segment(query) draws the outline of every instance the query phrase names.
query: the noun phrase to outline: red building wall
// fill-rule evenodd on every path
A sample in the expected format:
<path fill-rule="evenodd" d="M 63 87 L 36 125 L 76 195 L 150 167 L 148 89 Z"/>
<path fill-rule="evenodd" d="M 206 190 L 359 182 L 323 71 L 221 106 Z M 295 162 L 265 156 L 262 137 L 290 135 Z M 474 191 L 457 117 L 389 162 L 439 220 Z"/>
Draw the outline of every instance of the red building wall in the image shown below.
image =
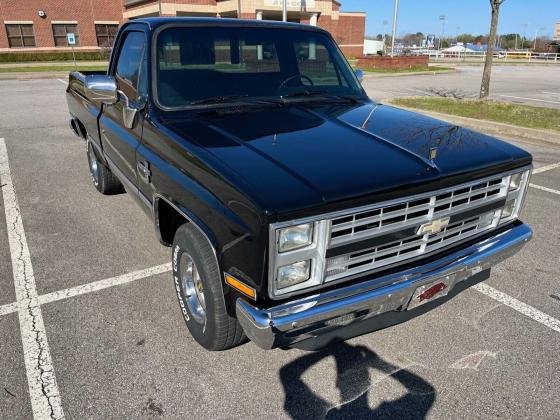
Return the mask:
<path fill-rule="evenodd" d="M 5 27 L 5 21 L 32 21 L 35 35 L 36 48 L 54 48 L 54 40 L 52 28 L 52 21 L 77 21 L 77 28 L 80 39 L 80 46 L 98 46 L 95 32 L 94 21 L 114 21 L 123 22 L 121 1 L 109 0 L 51 0 L 47 1 L 25 0 L 0 0 L 0 48 L 9 48 Z M 41 18 L 38 14 L 39 10 L 46 12 L 46 18 Z M 21 52 L 26 49 L 13 49 Z"/>

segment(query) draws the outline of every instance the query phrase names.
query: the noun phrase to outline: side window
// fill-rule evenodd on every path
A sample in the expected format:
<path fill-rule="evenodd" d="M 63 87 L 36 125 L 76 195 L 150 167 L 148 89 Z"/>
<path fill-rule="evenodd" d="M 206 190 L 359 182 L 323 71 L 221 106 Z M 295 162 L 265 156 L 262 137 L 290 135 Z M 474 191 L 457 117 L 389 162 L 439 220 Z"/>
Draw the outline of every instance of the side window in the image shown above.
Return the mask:
<path fill-rule="evenodd" d="M 129 99 L 134 100 L 145 93 L 147 76 L 146 72 L 147 68 L 145 57 L 146 42 L 143 32 L 129 32 L 126 37 L 121 47 L 116 67 L 115 76 L 119 89 L 122 90 Z"/>

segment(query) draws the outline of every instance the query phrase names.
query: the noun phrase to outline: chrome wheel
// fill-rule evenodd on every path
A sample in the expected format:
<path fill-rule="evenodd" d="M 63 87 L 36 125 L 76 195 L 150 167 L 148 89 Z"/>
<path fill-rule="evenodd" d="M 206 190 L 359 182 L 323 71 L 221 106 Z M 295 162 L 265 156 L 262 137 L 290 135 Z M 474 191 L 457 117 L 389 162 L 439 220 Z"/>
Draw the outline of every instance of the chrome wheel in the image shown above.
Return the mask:
<path fill-rule="evenodd" d="M 206 310 L 204 290 L 200 274 L 191 256 L 185 252 L 182 252 L 180 259 L 179 266 L 181 277 L 181 284 L 185 298 L 185 304 L 187 305 L 194 320 L 200 324 L 206 325 Z"/>
<path fill-rule="evenodd" d="M 90 169 L 91 176 L 93 181 L 96 186 L 99 184 L 99 168 L 97 159 L 93 150 L 90 145 L 88 152 L 88 157 Z"/>

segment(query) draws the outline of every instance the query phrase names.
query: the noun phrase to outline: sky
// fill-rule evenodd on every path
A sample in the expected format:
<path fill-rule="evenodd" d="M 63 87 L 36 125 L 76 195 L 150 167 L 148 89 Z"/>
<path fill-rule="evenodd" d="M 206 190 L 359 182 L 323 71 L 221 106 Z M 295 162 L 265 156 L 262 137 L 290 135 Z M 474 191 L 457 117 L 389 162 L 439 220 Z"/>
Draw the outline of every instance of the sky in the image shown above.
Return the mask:
<path fill-rule="evenodd" d="M 397 35 L 420 32 L 441 35 L 442 26 L 439 20 L 440 15 L 446 15 L 445 35 L 454 35 L 458 33 L 487 34 L 490 26 L 490 5 L 489 0 L 399 0 L 399 8 L 397 27 Z M 523 34 L 523 25 L 527 23 L 526 34 L 527 38 L 533 38 L 537 29 L 540 35 L 552 36 L 555 22 L 560 22 L 560 0 L 505 0 L 500 9 L 500 17 L 498 29 L 498 33 L 516 33 Z M 385 28 L 386 34 L 391 32 L 392 24 L 394 0 L 339 0 L 342 4 L 341 11 L 363 11 L 367 13 L 366 24 L 366 35 L 376 35 L 384 32 L 383 20 L 388 22 Z"/>

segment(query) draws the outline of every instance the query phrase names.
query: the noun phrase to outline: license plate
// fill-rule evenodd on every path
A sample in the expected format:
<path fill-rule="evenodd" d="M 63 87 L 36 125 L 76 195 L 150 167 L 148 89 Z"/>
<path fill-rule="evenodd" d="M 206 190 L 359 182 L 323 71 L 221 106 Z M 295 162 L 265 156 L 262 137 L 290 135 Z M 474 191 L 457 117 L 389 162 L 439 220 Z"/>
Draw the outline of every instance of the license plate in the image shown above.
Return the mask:
<path fill-rule="evenodd" d="M 408 306 L 407 309 L 412 309 L 442 297 L 446 296 L 451 288 L 452 283 L 450 275 L 448 276 L 420 286 L 416 289 Z"/>

